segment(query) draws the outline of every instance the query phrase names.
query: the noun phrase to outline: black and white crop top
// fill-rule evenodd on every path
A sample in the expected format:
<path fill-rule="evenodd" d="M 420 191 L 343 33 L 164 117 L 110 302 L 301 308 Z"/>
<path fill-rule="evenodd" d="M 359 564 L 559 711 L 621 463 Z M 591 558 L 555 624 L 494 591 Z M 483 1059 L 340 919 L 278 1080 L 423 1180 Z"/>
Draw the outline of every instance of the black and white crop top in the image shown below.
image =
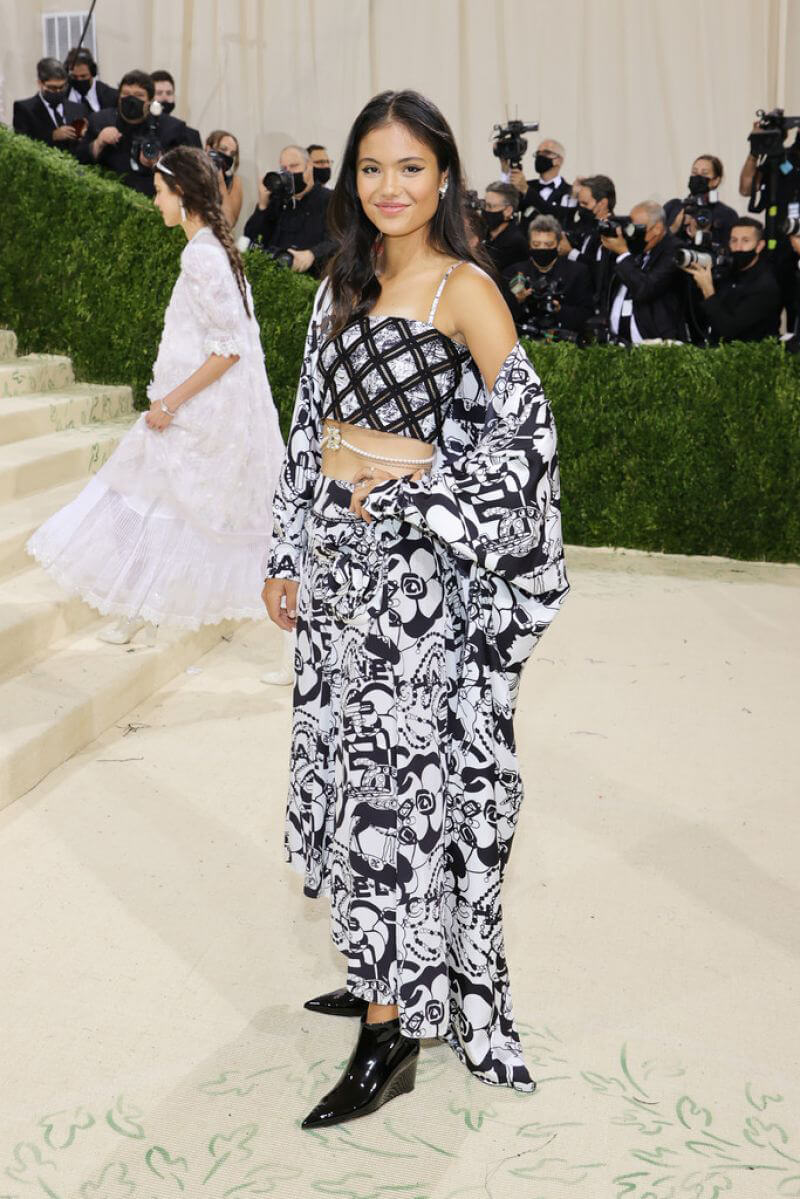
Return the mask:
<path fill-rule="evenodd" d="M 441 444 L 444 423 L 461 380 L 463 366 L 471 354 L 466 346 L 453 340 L 434 327 L 433 322 L 444 286 L 452 271 L 463 263 L 457 261 L 446 271 L 438 287 L 427 321 L 381 315 L 356 317 L 338 334 L 321 346 L 319 368 L 322 384 L 322 417 L 388 433 L 399 434 L 433 444 Z"/>

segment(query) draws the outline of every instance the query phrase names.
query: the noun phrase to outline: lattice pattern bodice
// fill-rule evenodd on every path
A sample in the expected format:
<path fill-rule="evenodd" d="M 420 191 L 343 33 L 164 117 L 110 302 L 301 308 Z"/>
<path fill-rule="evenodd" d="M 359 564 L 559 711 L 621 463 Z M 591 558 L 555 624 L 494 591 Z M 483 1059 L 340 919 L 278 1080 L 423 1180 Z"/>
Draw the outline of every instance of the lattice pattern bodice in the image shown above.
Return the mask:
<path fill-rule="evenodd" d="M 388 433 L 400 434 L 434 444 L 440 444 L 444 422 L 460 382 L 463 366 L 470 355 L 467 347 L 452 340 L 429 323 L 395 316 L 356 317 L 336 336 L 321 346 L 319 368 L 322 384 L 322 417 Z"/>

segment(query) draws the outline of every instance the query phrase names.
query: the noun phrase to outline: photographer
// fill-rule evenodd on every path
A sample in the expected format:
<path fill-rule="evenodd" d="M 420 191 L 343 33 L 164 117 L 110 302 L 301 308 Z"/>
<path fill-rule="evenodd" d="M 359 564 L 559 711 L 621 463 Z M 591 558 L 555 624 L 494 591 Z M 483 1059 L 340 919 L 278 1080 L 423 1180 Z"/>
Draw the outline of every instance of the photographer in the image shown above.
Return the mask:
<path fill-rule="evenodd" d="M 529 252 L 525 260 L 515 263 L 503 272 L 502 290 L 519 331 L 529 333 L 535 328 L 544 331 L 569 330 L 576 333 L 582 332 L 594 309 L 591 278 L 588 270 L 582 263 L 570 261 L 558 252 L 563 230 L 554 216 L 539 215 L 531 223 L 528 230 Z"/>
<path fill-rule="evenodd" d="M 313 165 L 307 151 L 298 145 L 290 145 L 281 150 L 278 172 L 268 172 L 259 183 L 259 198 L 257 206 L 245 225 L 244 234 L 278 261 L 283 261 L 296 272 L 310 272 L 318 276 L 336 247 L 327 230 L 327 209 L 332 192 L 313 180 Z M 268 182 L 274 186 L 274 192 L 267 186 Z"/>
<path fill-rule="evenodd" d="M 781 304 L 780 290 L 770 263 L 762 257 L 766 246 L 763 225 L 753 217 L 738 217 L 729 236 L 729 253 L 733 268 L 720 279 L 715 280 L 710 264 L 694 264 L 684 268 L 693 278 L 703 297 L 702 307 L 710 329 L 709 342 L 716 345 L 721 340 L 755 341 L 778 335 Z"/>
<path fill-rule="evenodd" d="M 667 231 L 664 209 L 656 202 L 643 202 L 633 208 L 629 218 L 615 235 L 602 237 L 602 245 L 616 256 L 609 325 L 613 334 L 626 344 L 638 344 L 647 339 L 686 340 L 686 329 L 683 307 L 682 277 L 674 259 L 678 244 L 674 236 Z"/>
<path fill-rule="evenodd" d="M 213 130 L 206 140 L 205 149 L 217 170 L 219 179 L 222 209 L 230 227 L 234 227 L 240 215 L 243 199 L 243 184 L 238 174 L 239 160 L 239 144 L 235 136 L 225 130 Z"/>
<path fill-rule="evenodd" d="M 152 169 L 159 157 L 173 146 L 188 144 L 186 125 L 168 115 L 150 112 L 155 90 L 152 78 L 145 72 L 136 70 L 126 73 L 120 82 L 117 108 L 104 109 L 90 117 L 87 135 L 78 148 L 78 160 L 90 165 L 96 163 L 117 173 L 122 183 L 144 194 L 152 196 L 155 192 Z"/>
<path fill-rule="evenodd" d="M 739 183 L 739 194 L 749 198 L 748 209 L 749 213 L 766 213 L 773 201 L 776 210 L 775 233 L 776 244 L 774 250 L 767 249 L 781 292 L 783 306 L 786 310 L 788 327 L 792 328 L 798 313 L 796 290 L 797 257 L 782 227 L 787 217 L 800 218 L 800 130 L 791 145 L 786 145 L 793 126 L 785 121 L 781 109 L 758 117 L 749 136 L 751 147 L 742 167 Z"/>
<path fill-rule="evenodd" d="M 674 198 L 664 206 L 670 231 L 684 241 L 696 245 L 702 245 L 706 248 L 727 246 L 730 230 L 737 219 L 736 210 L 718 200 L 718 190 L 724 175 L 724 168 L 720 159 L 712 155 L 702 155 L 693 161 L 688 182 L 688 195 L 682 200 Z"/>
<path fill-rule="evenodd" d="M 47 57 L 37 62 L 37 73 L 39 88 L 37 94 L 25 100 L 15 101 L 13 107 L 13 127 L 16 132 L 59 149 L 75 152 L 80 136 L 79 132 L 86 124 L 86 118 L 82 109 L 67 99 L 69 89 L 67 72 L 59 60 Z"/>
<path fill-rule="evenodd" d="M 114 107 L 117 102 L 117 90 L 97 78 L 98 67 L 90 51 L 85 47 L 71 49 L 67 55 L 64 64 L 69 76 L 70 88 L 68 99 L 81 107 L 85 116 L 108 107 Z"/>
<path fill-rule="evenodd" d="M 176 103 L 175 96 L 175 82 L 171 73 L 162 69 L 151 72 L 151 77 L 155 87 L 155 98 L 161 105 L 161 113 L 174 117 L 174 111 Z M 179 118 L 174 118 L 184 125 L 186 132 L 183 144 L 200 148 L 202 144 L 199 131 L 191 127 Z"/>
<path fill-rule="evenodd" d="M 528 246 L 525 236 L 514 219 L 519 203 L 519 191 L 511 184 L 498 181 L 489 185 L 486 190 L 483 211 L 483 221 L 485 232 L 483 247 L 499 275 L 509 266 L 527 257 Z"/>
<path fill-rule="evenodd" d="M 522 223 L 527 226 L 536 215 L 552 215 L 563 224 L 565 219 L 565 210 L 575 209 L 577 202 L 572 193 L 572 185 L 562 178 L 561 171 L 565 156 L 564 145 L 553 139 L 543 139 L 536 148 L 534 166 L 539 178 L 529 183 L 522 169 L 511 168 L 509 181 L 520 191 Z"/>
<path fill-rule="evenodd" d="M 614 265 L 617 257 L 603 246 L 601 238 L 601 222 L 613 221 L 616 202 L 616 192 L 614 182 L 606 175 L 594 175 L 581 180 L 576 189 L 577 208 L 572 212 L 566 231 L 559 244 L 559 251 L 574 262 L 579 262 L 586 266 L 591 276 L 595 311 L 605 317 L 608 313 L 611 287 L 614 277 Z"/>

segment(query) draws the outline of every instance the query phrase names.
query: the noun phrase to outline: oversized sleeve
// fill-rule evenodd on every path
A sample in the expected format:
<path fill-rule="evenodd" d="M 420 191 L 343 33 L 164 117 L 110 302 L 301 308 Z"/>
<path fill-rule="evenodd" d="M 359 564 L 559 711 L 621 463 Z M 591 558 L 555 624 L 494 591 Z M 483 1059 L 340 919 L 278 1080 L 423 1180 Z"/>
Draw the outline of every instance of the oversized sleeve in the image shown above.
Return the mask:
<path fill-rule="evenodd" d="M 323 282 L 317 292 L 306 338 L 303 359 L 289 435 L 273 504 L 273 538 L 265 577 L 298 580 L 300 576 L 300 564 L 305 538 L 305 519 L 312 499 L 321 459 L 321 412 L 318 361 L 321 323 L 327 310 L 327 284 Z"/>
<path fill-rule="evenodd" d="M 475 445 L 447 464 L 415 482 L 406 478 L 381 483 L 367 496 L 364 506 L 375 518 L 394 517 L 405 521 L 444 542 L 455 556 L 505 580 L 531 596 L 567 588 L 561 527 L 560 488 L 555 421 L 534 368 L 518 342 L 503 364 L 488 399 L 483 430 Z"/>
<path fill-rule="evenodd" d="M 202 330 L 202 348 L 206 355 L 216 354 L 224 357 L 241 356 L 245 348 L 243 335 L 247 318 L 242 299 L 232 268 L 225 252 L 218 245 L 200 244 L 188 244 L 183 255 L 182 268 L 188 291 L 190 306 Z"/>

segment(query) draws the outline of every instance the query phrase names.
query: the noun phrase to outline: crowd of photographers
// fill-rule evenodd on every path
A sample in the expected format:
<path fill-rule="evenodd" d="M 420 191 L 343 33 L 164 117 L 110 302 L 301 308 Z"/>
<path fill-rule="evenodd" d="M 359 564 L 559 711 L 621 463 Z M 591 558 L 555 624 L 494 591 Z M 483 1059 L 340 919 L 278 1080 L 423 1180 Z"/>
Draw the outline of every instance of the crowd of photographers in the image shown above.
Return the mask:
<path fill-rule="evenodd" d="M 533 337 L 585 343 L 595 341 L 632 345 L 656 339 L 716 345 L 722 340 L 756 340 L 779 335 L 784 314 L 791 349 L 800 343 L 800 132 L 789 142 L 791 132 L 800 128 L 800 118 L 789 118 L 779 110 L 759 116 L 750 135 L 750 151 L 740 173 L 739 192 L 748 198 L 748 213 L 742 216 L 718 199 L 724 168 L 718 157 L 703 153 L 692 163 L 685 196 L 665 202 L 642 201 L 625 214 L 616 213 L 616 189 L 610 176 L 598 174 L 567 182 L 561 174 L 566 152 L 557 140 L 542 140 L 535 149 L 533 182 L 522 171 L 527 142 L 522 134 L 535 127 L 516 122 L 498 128 L 493 151 L 500 161 L 501 178 L 489 185 L 482 200 L 471 192 L 472 236 L 481 241 L 501 278 L 503 290 L 520 332 Z"/>
<path fill-rule="evenodd" d="M 740 172 L 739 193 L 748 198 L 748 215 L 740 215 L 717 198 L 724 167 L 715 155 L 702 154 L 692 163 L 685 196 L 660 203 L 645 199 L 623 215 L 616 212 L 616 189 L 610 176 L 597 174 L 567 182 L 562 173 L 566 151 L 558 141 L 544 138 L 535 148 L 532 180 L 522 170 L 528 144 L 523 134 L 538 127 L 517 121 L 496 128 L 494 147 L 501 176 L 487 187 L 483 198 L 468 192 L 470 234 L 492 262 L 520 333 L 536 338 L 633 345 L 655 339 L 718 345 L 720 340 L 755 340 L 779 335 L 784 315 L 791 349 L 800 342 L 800 120 L 777 111 L 760 115 L 750 135 L 750 151 Z M 129 71 L 115 89 L 100 81 L 91 52 L 83 48 L 71 51 L 64 63 L 48 57 L 37 63 L 38 92 L 14 105 L 14 129 L 116 173 L 126 185 L 153 195 L 153 168 L 160 154 L 176 145 L 204 146 L 219 172 L 223 209 L 232 227 L 239 218 L 243 202 L 238 141 L 232 133 L 216 129 L 205 138 L 176 115 L 175 81 L 168 71 Z M 257 206 L 243 227 L 248 241 L 293 270 L 320 275 L 334 248 L 326 221 L 332 163 L 324 145 L 285 146 L 276 169 L 259 180 Z"/>

